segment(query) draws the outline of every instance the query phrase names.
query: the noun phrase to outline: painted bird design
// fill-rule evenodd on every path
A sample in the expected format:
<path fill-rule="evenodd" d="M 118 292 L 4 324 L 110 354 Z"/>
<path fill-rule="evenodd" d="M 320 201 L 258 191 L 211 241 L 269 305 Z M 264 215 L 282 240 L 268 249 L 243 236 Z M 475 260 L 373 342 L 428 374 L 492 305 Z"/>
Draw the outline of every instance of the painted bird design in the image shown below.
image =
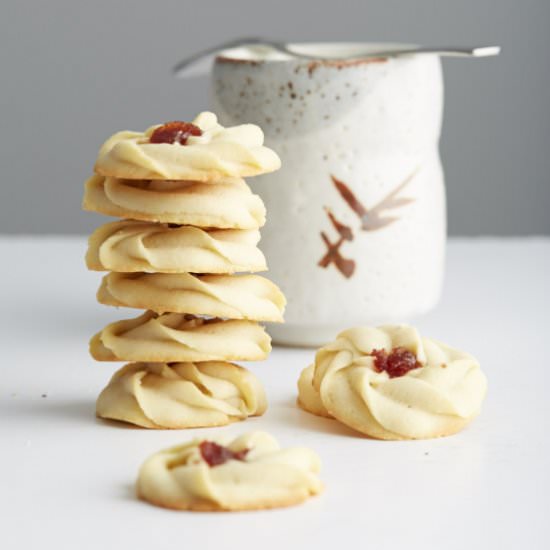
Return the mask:
<path fill-rule="evenodd" d="M 361 223 L 361 229 L 364 231 L 376 231 L 393 223 L 399 219 L 397 216 L 387 215 L 388 211 L 394 210 L 414 202 L 414 198 L 398 197 L 399 193 L 411 182 L 418 173 L 419 169 L 415 169 L 407 178 L 374 206 L 370 208 L 366 208 L 345 183 L 331 174 L 331 178 L 337 190 L 343 199 L 359 218 Z"/>

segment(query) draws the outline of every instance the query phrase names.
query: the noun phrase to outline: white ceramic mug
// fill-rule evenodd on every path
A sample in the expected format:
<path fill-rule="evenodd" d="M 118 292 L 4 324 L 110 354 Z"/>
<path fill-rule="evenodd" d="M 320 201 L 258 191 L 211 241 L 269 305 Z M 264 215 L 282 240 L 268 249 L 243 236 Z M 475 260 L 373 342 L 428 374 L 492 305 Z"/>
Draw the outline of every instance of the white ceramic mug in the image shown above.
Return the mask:
<path fill-rule="evenodd" d="M 319 345 L 331 340 L 339 330 L 355 325 L 407 320 L 432 308 L 438 299 L 442 282 L 446 226 L 444 181 L 438 150 L 444 89 L 438 56 L 311 62 L 251 49 L 225 51 L 214 63 L 212 78 L 213 108 L 226 126 L 250 121 L 263 127 L 267 144 L 281 156 L 282 167 L 278 172 L 251 180 L 251 186 L 266 202 L 268 221 L 262 232 L 261 248 L 267 256 L 270 277 L 281 287 L 288 300 L 285 324 L 269 327 L 276 344 Z M 300 47 L 325 55 L 375 48 L 389 50 L 390 44 L 309 44 Z"/>

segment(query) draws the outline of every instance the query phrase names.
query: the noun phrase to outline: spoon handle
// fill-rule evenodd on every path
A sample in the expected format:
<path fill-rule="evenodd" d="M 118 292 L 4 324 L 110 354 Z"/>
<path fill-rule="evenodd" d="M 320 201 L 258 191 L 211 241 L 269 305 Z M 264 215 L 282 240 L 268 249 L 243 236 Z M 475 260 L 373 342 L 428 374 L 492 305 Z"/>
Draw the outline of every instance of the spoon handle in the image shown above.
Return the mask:
<path fill-rule="evenodd" d="M 450 57 L 482 57 L 495 56 L 499 54 L 501 49 L 499 46 L 481 46 L 468 48 L 460 47 L 422 47 L 399 50 L 382 52 L 373 52 L 372 54 L 368 54 L 369 56 L 373 55 L 377 57 L 391 57 L 412 55 L 425 54 L 429 54 Z"/>
<path fill-rule="evenodd" d="M 343 60 L 356 59 L 397 57 L 417 55 L 436 55 L 448 57 L 481 57 L 494 56 L 500 53 L 500 46 L 481 46 L 479 47 L 413 47 L 401 49 L 370 51 L 361 52 L 348 56 L 329 57 L 332 60 Z M 295 50 L 292 45 L 268 41 L 267 44 L 279 50 L 298 58 L 317 60 L 321 57 L 314 55 L 306 54 L 300 51 Z"/>

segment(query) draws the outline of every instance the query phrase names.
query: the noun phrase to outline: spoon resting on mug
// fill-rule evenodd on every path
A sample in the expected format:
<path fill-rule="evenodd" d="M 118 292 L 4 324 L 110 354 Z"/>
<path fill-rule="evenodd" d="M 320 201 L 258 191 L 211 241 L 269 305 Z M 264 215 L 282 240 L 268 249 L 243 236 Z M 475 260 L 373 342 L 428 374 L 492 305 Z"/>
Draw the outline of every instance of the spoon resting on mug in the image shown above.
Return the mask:
<path fill-rule="evenodd" d="M 175 76 L 182 78 L 201 75 L 208 73 L 213 59 L 216 55 L 224 50 L 246 46 L 256 46 L 264 55 L 270 51 L 272 59 L 292 57 L 308 60 L 350 60 L 355 59 L 396 57 L 416 55 L 436 55 L 450 57 L 485 57 L 499 55 L 501 47 L 497 46 L 453 47 L 431 47 L 411 46 L 380 50 L 372 49 L 337 55 L 319 52 L 313 53 L 314 45 L 296 45 L 263 38 L 249 37 L 231 40 L 200 51 L 181 60 L 173 69 Z"/>

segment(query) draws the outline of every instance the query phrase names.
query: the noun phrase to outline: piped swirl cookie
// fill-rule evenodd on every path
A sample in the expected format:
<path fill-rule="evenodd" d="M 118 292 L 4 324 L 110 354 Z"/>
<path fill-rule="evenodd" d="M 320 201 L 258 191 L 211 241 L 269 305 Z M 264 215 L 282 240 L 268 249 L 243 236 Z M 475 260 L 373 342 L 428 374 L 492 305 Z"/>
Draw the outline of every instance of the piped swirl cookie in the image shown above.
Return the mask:
<path fill-rule="evenodd" d="M 139 317 L 109 324 L 90 340 L 90 353 L 96 360 L 103 361 L 184 362 L 211 361 L 232 361 L 237 360 L 252 361 L 265 359 L 271 350 L 271 340 L 262 326 L 252 321 L 235 320 L 206 319 L 184 314 L 170 313 L 159 315 L 151 311 L 147 311 Z"/>
<path fill-rule="evenodd" d="M 175 273 L 191 272 L 196 273 L 230 273 L 246 271 L 258 272 L 266 269 L 265 257 L 257 247 L 260 237 L 259 230 L 206 229 L 190 226 L 179 226 L 173 227 L 163 224 L 127 220 L 103 224 L 90 235 L 86 260 L 89 270 L 122 272 Z"/>
<path fill-rule="evenodd" d="M 96 408 L 97 416 L 108 419 L 123 421 L 147 428 L 169 428 L 174 429 L 219 426 L 264 413 L 267 405 L 264 390 L 255 376 L 247 370 L 232 363 L 218 362 L 203 362 L 201 363 L 129 363 L 116 372 L 97 400 Z"/>
<path fill-rule="evenodd" d="M 225 128 L 218 123 L 216 115 L 209 112 L 203 112 L 191 123 L 176 122 L 153 126 L 144 132 L 121 131 L 113 135 L 101 147 L 95 165 L 95 172 L 101 175 L 132 179 L 188 180 L 193 181 L 212 181 L 229 177 L 246 177 L 276 171 L 280 166 L 280 160 L 275 152 L 263 145 L 264 137 L 262 130 L 257 125 L 249 124 Z"/>
<path fill-rule="evenodd" d="M 246 229 L 255 229 L 265 224 L 265 207 L 259 196 L 253 194 L 243 180 L 238 178 L 227 179 L 214 183 L 190 181 L 132 180 L 94 175 L 86 182 L 83 209 L 97 212 L 107 215 L 145 221 L 162 222 L 203 227 Z"/>
<path fill-rule="evenodd" d="M 486 393 L 487 382 L 476 359 L 470 355 L 428 338 L 421 338 L 415 328 L 404 325 L 353 328 L 339 334 L 337 340 L 318 350 L 314 364 L 303 371 L 298 384 L 299 392 L 298 402 L 301 407 L 315 414 L 334 417 L 343 423 L 371 437 L 382 439 L 419 439 L 446 436 L 457 432 L 466 426 L 479 412 Z"/>
<path fill-rule="evenodd" d="M 295 505 L 322 491 L 322 484 L 318 477 L 321 465 L 318 456 L 312 451 L 303 447 L 281 449 L 275 438 L 264 432 L 253 432 L 241 436 L 231 441 L 224 438 L 206 439 L 195 439 L 188 443 L 159 452 L 147 459 L 140 469 L 137 482 L 137 493 L 139 497 L 155 505 L 173 509 L 201 511 L 230 511 L 263 509 Z"/>
<path fill-rule="evenodd" d="M 283 294 L 276 285 L 266 278 L 256 275 L 196 275 L 189 273 L 170 274 L 156 273 L 117 273 L 111 272 L 104 277 L 97 295 L 98 302 L 107 305 L 147 309 L 160 313 L 168 312 L 185 313 L 223 318 L 278 322 L 282 322 L 286 301 Z"/>

